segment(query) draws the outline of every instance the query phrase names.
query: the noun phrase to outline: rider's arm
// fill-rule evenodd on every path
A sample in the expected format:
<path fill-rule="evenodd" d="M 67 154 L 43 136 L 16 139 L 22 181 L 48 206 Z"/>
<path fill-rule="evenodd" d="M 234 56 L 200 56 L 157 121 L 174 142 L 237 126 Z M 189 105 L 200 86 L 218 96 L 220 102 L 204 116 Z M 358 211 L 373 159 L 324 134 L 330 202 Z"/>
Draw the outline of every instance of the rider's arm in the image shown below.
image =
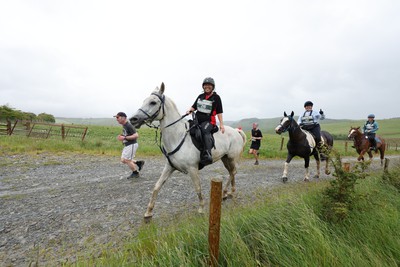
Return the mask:
<path fill-rule="evenodd" d="M 222 114 L 224 113 L 221 113 L 217 114 L 217 116 L 220 124 L 219 126 L 221 130 L 222 133 L 226 132 L 225 131 L 223 120 L 223 116 Z"/>
<path fill-rule="evenodd" d="M 372 128 L 371 133 L 375 133 L 379 128 L 378 123 L 376 122 L 374 122 L 373 126 L 373 130 Z"/>

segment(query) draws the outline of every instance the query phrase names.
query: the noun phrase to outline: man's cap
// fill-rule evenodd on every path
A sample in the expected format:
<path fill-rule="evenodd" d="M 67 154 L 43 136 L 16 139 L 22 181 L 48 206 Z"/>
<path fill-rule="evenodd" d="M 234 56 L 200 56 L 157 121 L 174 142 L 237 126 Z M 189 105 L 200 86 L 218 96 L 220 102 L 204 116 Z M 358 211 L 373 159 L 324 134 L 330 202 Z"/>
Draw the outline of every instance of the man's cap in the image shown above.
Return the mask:
<path fill-rule="evenodd" d="M 127 115 L 123 112 L 118 112 L 117 114 L 112 117 L 127 117 Z"/>

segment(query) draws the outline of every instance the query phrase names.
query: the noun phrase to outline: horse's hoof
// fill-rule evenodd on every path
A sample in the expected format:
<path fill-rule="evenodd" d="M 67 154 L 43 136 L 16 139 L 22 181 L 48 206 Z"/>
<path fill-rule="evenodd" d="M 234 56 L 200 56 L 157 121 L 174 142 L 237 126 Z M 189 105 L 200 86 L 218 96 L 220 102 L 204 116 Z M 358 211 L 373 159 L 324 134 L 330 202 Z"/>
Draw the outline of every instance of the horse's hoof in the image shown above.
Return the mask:
<path fill-rule="evenodd" d="M 325 171 L 326 176 L 327 175 L 330 175 L 332 173 L 329 171 Z"/>
<path fill-rule="evenodd" d="M 222 199 L 224 200 L 231 199 L 233 198 L 233 194 L 231 193 L 228 193 L 224 194 Z"/>
<path fill-rule="evenodd" d="M 305 182 L 309 182 L 309 179 L 308 178 L 304 178 L 303 181 Z"/>
<path fill-rule="evenodd" d="M 320 178 L 319 175 L 314 175 L 315 180 L 316 179 L 319 179 Z M 307 180 L 308 180 L 308 179 L 307 178 Z"/>
<path fill-rule="evenodd" d="M 152 216 L 145 216 L 144 219 L 144 221 L 146 224 L 151 222 L 152 220 Z"/>
<path fill-rule="evenodd" d="M 288 180 L 288 178 L 286 177 L 282 177 L 283 184 L 284 182 L 285 184 Z"/>

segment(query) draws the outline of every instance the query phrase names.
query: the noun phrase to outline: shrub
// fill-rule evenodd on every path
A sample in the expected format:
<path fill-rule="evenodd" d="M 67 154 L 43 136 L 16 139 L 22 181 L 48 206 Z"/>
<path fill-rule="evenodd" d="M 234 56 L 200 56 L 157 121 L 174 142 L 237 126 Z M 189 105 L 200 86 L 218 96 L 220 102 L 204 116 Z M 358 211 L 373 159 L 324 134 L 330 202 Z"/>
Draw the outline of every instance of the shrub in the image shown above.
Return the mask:
<path fill-rule="evenodd" d="M 336 222 L 340 222 L 344 220 L 348 217 L 350 211 L 354 206 L 357 196 L 355 192 L 355 186 L 358 179 L 364 179 L 367 175 L 364 170 L 369 166 L 370 162 L 365 163 L 363 162 L 356 164 L 353 170 L 348 171 L 343 168 L 341 158 L 339 153 L 332 151 L 336 158 L 331 160 L 335 170 L 334 174 L 337 178 L 330 182 L 330 186 L 325 189 L 323 193 L 324 195 L 322 214 L 327 221 Z"/>

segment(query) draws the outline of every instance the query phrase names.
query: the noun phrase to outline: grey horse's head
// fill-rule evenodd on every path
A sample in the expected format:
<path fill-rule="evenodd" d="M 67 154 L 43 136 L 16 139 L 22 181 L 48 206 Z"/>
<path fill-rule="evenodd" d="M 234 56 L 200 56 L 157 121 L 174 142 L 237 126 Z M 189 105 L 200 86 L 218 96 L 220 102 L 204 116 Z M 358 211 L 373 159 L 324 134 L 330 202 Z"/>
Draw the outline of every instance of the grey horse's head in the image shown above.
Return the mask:
<path fill-rule="evenodd" d="M 144 100 L 141 108 L 139 108 L 133 116 L 129 119 L 131 123 L 135 128 L 139 128 L 146 123 L 150 123 L 155 120 L 160 120 L 164 114 L 164 110 L 165 98 L 164 93 L 165 87 L 163 82 L 160 87 L 160 88 L 156 87 L 156 88 L 151 94 L 151 95 Z"/>

